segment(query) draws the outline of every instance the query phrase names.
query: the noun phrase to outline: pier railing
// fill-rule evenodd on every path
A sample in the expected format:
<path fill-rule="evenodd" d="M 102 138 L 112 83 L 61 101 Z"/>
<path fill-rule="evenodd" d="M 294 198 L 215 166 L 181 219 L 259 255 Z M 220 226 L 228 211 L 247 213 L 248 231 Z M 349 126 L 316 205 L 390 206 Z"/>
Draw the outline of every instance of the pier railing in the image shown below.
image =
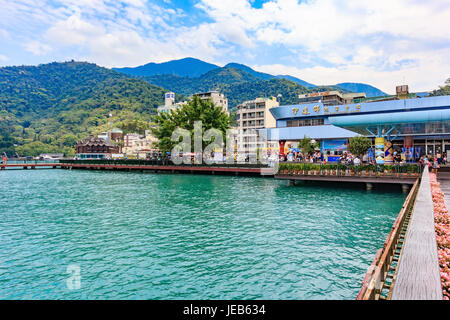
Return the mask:
<path fill-rule="evenodd" d="M 392 287 L 394 283 L 401 254 L 406 234 L 414 207 L 415 202 L 419 188 L 419 179 L 417 179 L 410 191 L 394 224 L 386 240 L 382 249 L 379 249 L 370 267 L 369 268 L 363 281 L 362 287 L 356 299 L 359 300 L 380 300 L 389 299 L 392 293 Z"/>
<path fill-rule="evenodd" d="M 121 159 L 115 160 L 106 160 L 100 159 L 98 160 L 60 160 L 59 162 L 63 164 L 73 164 L 96 165 L 117 165 L 150 166 L 172 166 L 176 165 L 178 167 L 212 167 L 235 168 L 237 167 L 242 168 L 267 168 L 267 165 L 263 164 L 236 163 L 231 164 L 225 163 L 227 162 L 222 163 L 206 164 L 207 163 L 197 164 L 194 163 L 190 164 L 181 163 L 183 164 L 175 164 L 171 161 L 167 159 L 160 159 L 138 160 L 132 160 L 134 159 L 126 160 Z"/>
<path fill-rule="evenodd" d="M 354 165 L 334 164 L 304 163 L 287 162 L 279 164 L 278 174 L 281 175 L 297 176 L 306 175 L 311 176 L 315 175 L 326 176 L 352 176 L 375 177 L 386 177 L 409 178 L 419 178 L 422 172 L 422 166 L 415 164 L 393 165 L 372 165 L 368 164 Z"/>

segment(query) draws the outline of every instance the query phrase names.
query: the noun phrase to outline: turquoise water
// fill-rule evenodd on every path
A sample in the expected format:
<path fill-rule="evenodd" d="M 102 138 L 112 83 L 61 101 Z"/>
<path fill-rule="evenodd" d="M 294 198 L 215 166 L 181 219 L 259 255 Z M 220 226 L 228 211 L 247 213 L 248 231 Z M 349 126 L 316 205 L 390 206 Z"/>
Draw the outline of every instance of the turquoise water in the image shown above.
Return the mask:
<path fill-rule="evenodd" d="M 290 187 L 286 181 L 278 181 L 268 178 L 186 175 L 161 175 L 93 171 L 39 170 L 7 170 L 0 173 L 0 299 L 355 299 L 362 280 L 376 252 L 382 245 L 406 197 L 400 193 L 367 191 L 356 189 L 323 187 L 306 185 Z M 70 286 L 73 274 L 67 268 L 80 268 L 79 287 Z"/>

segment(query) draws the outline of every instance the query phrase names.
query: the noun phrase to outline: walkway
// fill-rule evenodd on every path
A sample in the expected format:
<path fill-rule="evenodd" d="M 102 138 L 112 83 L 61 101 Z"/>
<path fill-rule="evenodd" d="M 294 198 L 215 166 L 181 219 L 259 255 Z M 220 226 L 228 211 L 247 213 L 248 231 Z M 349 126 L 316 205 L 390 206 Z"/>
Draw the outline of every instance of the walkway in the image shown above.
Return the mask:
<path fill-rule="evenodd" d="M 404 247 L 399 262 L 398 272 L 395 280 L 391 300 L 443 300 L 441 285 L 435 232 L 434 225 L 434 217 L 431 190 L 429 179 L 428 169 L 426 169 L 423 175 L 411 221 L 407 234 Z"/>

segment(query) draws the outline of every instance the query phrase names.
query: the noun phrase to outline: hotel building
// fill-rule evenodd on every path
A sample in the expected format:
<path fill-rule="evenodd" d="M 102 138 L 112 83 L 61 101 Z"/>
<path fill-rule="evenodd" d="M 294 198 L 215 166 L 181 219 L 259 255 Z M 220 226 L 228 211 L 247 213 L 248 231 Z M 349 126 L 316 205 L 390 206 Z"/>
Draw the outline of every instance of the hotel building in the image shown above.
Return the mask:
<path fill-rule="evenodd" d="M 246 150 L 256 150 L 256 148 L 271 147 L 276 147 L 276 145 L 272 146 L 264 146 L 264 145 L 257 136 L 260 129 L 269 128 L 276 128 L 276 123 L 275 119 L 270 111 L 271 108 L 280 106 L 274 97 L 271 98 L 258 98 L 254 100 L 247 101 L 237 106 L 236 119 L 238 132 L 237 141 L 237 147 L 240 152 L 246 152 Z"/>
<path fill-rule="evenodd" d="M 198 93 L 194 94 L 194 96 L 196 96 L 203 100 L 207 100 L 210 99 L 217 107 L 221 107 L 224 112 L 228 115 L 230 115 L 228 108 L 228 99 L 221 93 L 217 91 L 208 91 L 210 92 Z"/>

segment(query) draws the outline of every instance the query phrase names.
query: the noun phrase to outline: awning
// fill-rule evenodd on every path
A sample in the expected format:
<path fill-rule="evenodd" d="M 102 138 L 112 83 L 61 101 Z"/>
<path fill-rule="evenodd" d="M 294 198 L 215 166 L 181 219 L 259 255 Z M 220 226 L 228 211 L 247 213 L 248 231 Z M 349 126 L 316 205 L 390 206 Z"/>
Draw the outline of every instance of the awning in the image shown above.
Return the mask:
<path fill-rule="evenodd" d="M 378 135 L 385 135 L 389 134 L 394 135 L 425 135 L 446 134 L 450 133 L 450 109 L 444 109 L 440 110 L 416 111 L 370 114 L 360 115 L 338 116 L 329 117 L 330 123 L 338 127 L 344 128 L 363 135 L 371 134 Z"/>

